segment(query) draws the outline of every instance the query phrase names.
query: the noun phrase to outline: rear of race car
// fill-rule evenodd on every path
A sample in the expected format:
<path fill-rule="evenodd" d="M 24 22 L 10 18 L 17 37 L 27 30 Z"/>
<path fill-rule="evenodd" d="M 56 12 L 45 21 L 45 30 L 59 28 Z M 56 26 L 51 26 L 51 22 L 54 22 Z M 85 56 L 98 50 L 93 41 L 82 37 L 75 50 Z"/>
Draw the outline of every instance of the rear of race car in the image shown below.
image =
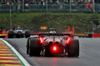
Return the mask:
<path fill-rule="evenodd" d="M 69 36 L 65 37 L 58 36 L 58 34 L 56 35 L 52 35 L 54 36 L 50 35 L 49 36 L 47 35 L 44 40 L 44 36 L 35 37 L 33 38 L 34 37 L 28 38 L 27 45 L 27 54 L 31 55 L 29 56 L 36 55 L 34 56 L 38 55 L 39 56 L 42 52 L 42 55 L 47 56 L 66 56 L 66 54 L 71 57 L 78 57 L 79 55 L 79 41 L 78 40 L 74 40 L 73 38 Z M 51 38 L 50 37 L 52 37 L 52 41 Z"/>

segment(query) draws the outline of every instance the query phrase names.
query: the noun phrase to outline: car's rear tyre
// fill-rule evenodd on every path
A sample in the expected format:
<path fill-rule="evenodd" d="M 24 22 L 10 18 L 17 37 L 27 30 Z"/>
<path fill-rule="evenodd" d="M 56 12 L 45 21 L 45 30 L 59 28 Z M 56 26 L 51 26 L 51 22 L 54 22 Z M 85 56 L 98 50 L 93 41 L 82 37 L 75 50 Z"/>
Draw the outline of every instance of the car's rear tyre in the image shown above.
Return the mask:
<path fill-rule="evenodd" d="M 26 31 L 25 34 L 26 39 L 27 38 L 30 37 L 30 31 Z"/>
<path fill-rule="evenodd" d="M 41 46 L 40 46 L 38 38 L 30 38 L 29 41 L 29 47 L 27 51 L 28 54 L 29 52 L 29 56 L 40 56 Z"/>
<path fill-rule="evenodd" d="M 77 40 L 72 40 L 72 42 L 68 48 L 67 50 L 68 52 L 68 56 L 71 57 L 78 57 L 79 55 L 79 41 Z"/>
<path fill-rule="evenodd" d="M 30 38 L 27 39 L 26 49 L 26 53 L 29 54 L 29 42 Z"/>
<path fill-rule="evenodd" d="M 8 38 L 13 38 L 14 36 L 14 32 L 12 31 L 8 31 Z"/>

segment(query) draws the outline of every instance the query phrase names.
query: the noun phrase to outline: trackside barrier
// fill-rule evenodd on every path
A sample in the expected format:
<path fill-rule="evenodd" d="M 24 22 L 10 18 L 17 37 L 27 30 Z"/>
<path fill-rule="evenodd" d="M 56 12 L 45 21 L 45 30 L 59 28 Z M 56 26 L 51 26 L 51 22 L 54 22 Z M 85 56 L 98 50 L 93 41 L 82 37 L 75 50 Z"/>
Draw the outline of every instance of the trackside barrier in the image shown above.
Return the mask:
<path fill-rule="evenodd" d="M 94 33 L 93 35 L 92 33 L 92 38 L 100 38 L 100 33 Z"/>
<path fill-rule="evenodd" d="M 8 34 L 0 34 L 0 38 L 8 38 Z"/>
<path fill-rule="evenodd" d="M 100 33 L 95 33 L 93 34 L 72 34 L 75 36 L 83 37 L 94 38 L 100 38 Z"/>
<path fill-rule="evenodd" d="M 39 35 L 41 33 L 39 32 L 32 32 L 29 34 L 34 35 Z"/>
<path fill-rule="evenodd" d="M 73 34 L 74 36 L 83 37 L 89 37 L 89 35 L 87 34 Z"/>

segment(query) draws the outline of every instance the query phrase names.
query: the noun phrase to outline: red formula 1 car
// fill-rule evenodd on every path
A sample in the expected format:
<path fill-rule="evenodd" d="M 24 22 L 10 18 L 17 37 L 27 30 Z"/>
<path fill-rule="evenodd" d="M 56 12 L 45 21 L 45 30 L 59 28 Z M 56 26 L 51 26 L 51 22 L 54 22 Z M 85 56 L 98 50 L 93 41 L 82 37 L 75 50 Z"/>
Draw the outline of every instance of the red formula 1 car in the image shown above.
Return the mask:
<path fill-rule="evenodd" d="M 79 55 L 79 41 L 73 38 L 74 37 L 70 34 L 66 34 L 56 33 L 53 34 L 49 33 L 44 34 L 46 33 L 41 33 L 43 34 L 39 34 L 36 38 L 36 36 L 30 37 L 28 38 L 27 43 L 26 49 L 28 49 L 26 51 L 28 55 L 29 53 L 29 56 L 38 56 L 43 55 L 48 57 L 49 56 L 66 56 L 66 55 L 70 57 L 78 57 Z"/>

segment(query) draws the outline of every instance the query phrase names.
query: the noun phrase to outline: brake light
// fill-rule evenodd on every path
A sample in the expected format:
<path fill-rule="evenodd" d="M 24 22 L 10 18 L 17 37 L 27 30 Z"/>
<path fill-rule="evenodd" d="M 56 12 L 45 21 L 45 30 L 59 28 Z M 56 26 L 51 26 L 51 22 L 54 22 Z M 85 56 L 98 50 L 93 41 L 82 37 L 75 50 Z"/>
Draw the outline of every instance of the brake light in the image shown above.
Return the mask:
<path fill-rule="evenodd" d="M 39 37 L 39 40 L 42 45 L 44 42 L 43 38 L 41 37 Z"/>
<path fill-rule="evenodd" d="M 71 38 L 69 36 L 66 41 L 67 45 L 68 44 L 71 42 Z"/>
<path fill-rule="evenodd" d="M 54 45 L 53 50 L 56 51 L 57 49 L 56 45 L 55 47 Z"/>
<path fill-rule="evenodd" d="M 51 51 L 56 52 L 58 51 L 58 46 L 57 45 L 53 45 L 52 47 L 51 45 Z"/>

